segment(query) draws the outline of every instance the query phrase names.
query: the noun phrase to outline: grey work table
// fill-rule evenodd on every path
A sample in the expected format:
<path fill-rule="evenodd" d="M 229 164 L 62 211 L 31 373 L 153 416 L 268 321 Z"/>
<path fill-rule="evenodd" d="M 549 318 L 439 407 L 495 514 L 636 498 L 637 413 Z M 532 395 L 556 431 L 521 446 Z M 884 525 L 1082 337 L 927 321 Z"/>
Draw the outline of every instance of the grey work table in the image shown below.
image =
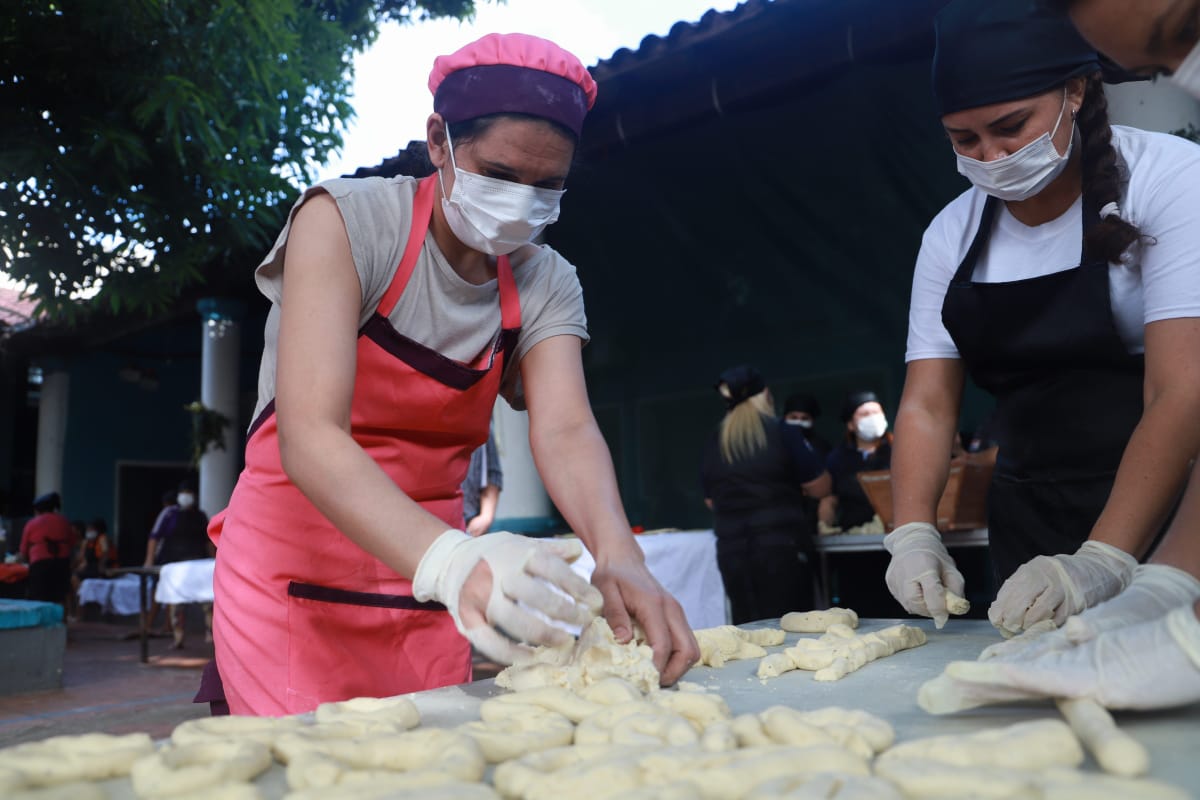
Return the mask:
<path fill-rule="evenodd" d="M 695 667 L 683 678 L 723 695 L 735 714 L 757 712 L 777 704 L 804 710 L 833 706 L 864 709 L 885 719 L 895 727 L 898 741 L 943 734 L 964 733 L 1034 719 L 1055 717 L 1058 713 L 1051 702 L 985 708 L 947 716 L 931 716 L 916 706 L 916 691 L 924 681 L 937 675 L 949 660 L 974 659 L 983 647 L 1000 639 L 987 620 L 953 620 L 940 632 L 927 620 L 862 620 L 858 632 L 865 633 L 900 622 L 921 627 L 930 639 L 925 645 L 873 662 L 837 682 L 816 682 L 809 671 L 794 671 L 763 682 L 755 676 L 759 659 L 730 662 L 720 669 Z M 1148 748 L 1152 759 L 1151 777 L 1188 789 L 1195 797 L 1200 798 L 1200 704 L 1165 712 L 1116 714 L 1118 725 Z M 444 727 L 478 718 L 478 707 L 482 700 L 502 692 L 491 679 L 410 695 L 422 713 L 422 725 Z M 256 782 L 265 798 L 281 798 L 286 792 L 284 769 L 276 764 Z M 127 779 L 107 782 L 113 800 L 132 796 Z M 778 627 L 776 620 L 741 627 Z M 790 646 L 802 635 L 789 633 L 784 646 Z M 1098 769 L 1089 757 L 1083 768 L 1092 772 Z"/>

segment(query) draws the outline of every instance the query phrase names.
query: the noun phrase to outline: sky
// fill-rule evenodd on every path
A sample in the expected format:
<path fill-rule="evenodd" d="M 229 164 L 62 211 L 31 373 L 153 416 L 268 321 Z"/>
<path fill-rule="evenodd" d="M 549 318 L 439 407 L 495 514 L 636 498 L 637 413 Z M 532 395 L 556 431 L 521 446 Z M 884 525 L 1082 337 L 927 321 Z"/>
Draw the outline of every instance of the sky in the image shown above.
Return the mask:
<path fill-rule="evenodd" d="M 387 25 L 371 48 L 355 58 L 355 77 L 352 101 L 357 117 L 346 126 L 344 150 L 318 171 L 318 179 L 336 177 L 362 166 L 372 166 L 397 153 L 411 141 L 425 139 L 425 122 L 433 106 L 426 82 L 434 59 L 486 34 L 519 32 L 542 36 L 573 52 L 589 67 L 623 47 L 635 49 L 647 34 L 666 35 L 677 21 L 696 22 L 707 10 L 728 11 L 738 6 L 738 0 L 505 0 L 478 0 L 474 23 L 441 20 L 405 26 Z"/>

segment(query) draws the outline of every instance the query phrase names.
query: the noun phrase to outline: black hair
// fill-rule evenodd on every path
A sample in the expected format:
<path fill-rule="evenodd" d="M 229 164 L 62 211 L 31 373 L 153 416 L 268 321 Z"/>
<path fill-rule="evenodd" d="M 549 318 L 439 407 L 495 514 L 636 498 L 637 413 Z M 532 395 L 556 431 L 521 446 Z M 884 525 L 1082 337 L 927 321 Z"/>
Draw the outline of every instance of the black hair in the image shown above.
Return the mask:
<path fill-rule="evenodd" d="M 162 495 L 161 501 L 163 505 L 172 505 L 176 503 L 177 495 L 177 490 L 165 490 Z"/>
<path fill-rule="evenodd" d="M 558 122 L 534 115 L 512 112 L 499 112 L 453 123 L 446 123 L 452 143 L 456 146 L 460 143 L 466 143 L 483 135 L 497 122 L 504 119 L 528 121 L 533 120 L 545 123 L 570 140 L 577 151 L 579 138 L 574 131 Z"/>
<path fill-rule="evenodd" d="M 1096 213 L 1110 203 L 1120 203 L 1125 178 L 1122 165 L 1112 144 L 1112 133 L 1108 115 L 1107 99 L 1101 77 L 1097 74 L 1086 78 L 1084 98 L 1077 115 L 1077 123 L 1082 137 L 1082 187 L 1085 209 L 1096 209 Z M 1084 259 L 1117 262 L 1130 246 L 1141 238 L 1141 230 L 1115 213 L 1107 217 L 1092 226 L 1084 240 Z"/>

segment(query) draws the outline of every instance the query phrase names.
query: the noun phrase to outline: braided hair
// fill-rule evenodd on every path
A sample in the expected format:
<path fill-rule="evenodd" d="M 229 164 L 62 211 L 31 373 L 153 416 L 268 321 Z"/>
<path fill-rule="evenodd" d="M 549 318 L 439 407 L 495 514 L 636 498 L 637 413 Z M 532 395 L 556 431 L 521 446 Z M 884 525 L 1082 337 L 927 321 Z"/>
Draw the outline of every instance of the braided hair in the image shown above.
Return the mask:
<path fill-rule="evenodd" d="M 1122 165 L 1112 144 L 1112 134 L 1108 114 L 1108 106 L 1102 79 L 1098 74 L 1087 78 L 1084 97 L 1076 119 L 1082 140 L 1082 186 L 1085 214 L 1090 209 L 1104 210 L 1110 204 L 1119 204 L 1126 179 Z M 1117 263 L 1129 247 L 1141 238 L 1141 230 L 1123 218 L 1119 213 L 1110 213 L 1089 229 L 1084 241 L 1084 255 L 1086 259 Z"/>

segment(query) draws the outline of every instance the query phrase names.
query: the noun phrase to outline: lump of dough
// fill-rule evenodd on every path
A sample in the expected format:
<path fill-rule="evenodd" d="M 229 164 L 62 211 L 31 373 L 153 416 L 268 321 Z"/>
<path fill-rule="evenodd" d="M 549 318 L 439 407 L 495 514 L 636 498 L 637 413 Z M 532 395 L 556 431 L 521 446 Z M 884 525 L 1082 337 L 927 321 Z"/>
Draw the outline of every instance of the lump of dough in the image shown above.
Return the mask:
<path fill-rule="evenodd" d="M 788 632 L 803 633 L 825 633 L 831 625 L 841 624 L 851 628 L 857 628 L 859 619 L 857 613 L 850 609 L 836 607 L 821 611 L 791 612 L 784 614 L 780 621 L 781 629 Z"/>
<path fill-rule="evenodd" d="M 597 617 L 584 629 L 576 642 L 556 647 L 540 647 L 496 675 L 496 685 L 511 690 L 524 690 L 549 686 L 560 686 L 576 691 L 609 677 L 619 677 L 631 683 L 644 693 L 658 689 L 661 677 L 653 663 L 653 650 L 636 638 L 625 644 L 617 643 L 609 624 L 601 617 Z"/>
<path fill-rule="evenodd" d="M 7 774 L 16 773 L 28 786 L 44 786 L 81 781 L 96 781 L 127 775 L 137 760 L 154 752 L 154 745 L 148 734 L 137 733 L 120 736 L 97 733 L 79 735 L 65 735 L 20 744 L 0 750 L 0 770 Z"/>
<path fill-rule="evenodd" d="M 179 724 L 170 735 L 172 743 L 182 745 L 213 741 L 225 741 L 233 739 L 245 739 L 259 742 L 269 747 L 273 746 L 276 739 L 284 733 L 295 730 L 304 724 L 298 717 L 292 716 L 279 717 L 260 717 L 236 715 L 226 715 L 191 719 Z"/>
<path fill-rule="evenodd" d="M 963 597 L 952 591 L 947 589 L 945 592 L 945 599 L 948 612 L 953 615 L 962 615 L 967 613 L 970 609 L 970 603 Z"/>
<path fill-rule="evenodd" d="M 536 706 L 524 706 L 525 713 L 511 713 L 485 721 L 474 721 L 458 726 L 458 730 L 475 740 L 487 761 L 494 764 L 518 758 L 526 753 L 568 745 L 573 741 L 576 729 L 569 719 L 561 714 Z"/>
<path fill-rule="evenodd" d="M 727 625 L 693 631 L 701 651 L 698 665 L 721 668 L 727 661 L 762 657 L 766 655 L 766 650 L 742 637 L 741 632 L 736 626 Z"/>
<path fill-rule="evenodd" d="M 169 745 L 148 756 L 141 758 L 132 765 L 130 775 L 135 792 L 142 798 L 162 798 L 219 787 L 223 784 L 250 781 L 270 767 L 272 761 L 270 748 L 259 742 L 247 740 L 231 740 L 224 742 L 213 741 L 182 745 Z"/>
<path fill-rule="evenodd" d="M 906 800 L 894 785 L 880 778 L 825 772 L 810 776 L 792 776 L 774 779 L 756 784 L 746 796 L 744 800 Z"/>
<path fill-rule="evenodd" d="M 397 696 L 385 698 L 361 697 L 344 701 L 323 703 L 317 706 L 315 713 L 315 719 L 317 723 L 343 722 L 362 726 L 365 734 L 380 732 L 403 731 L 417 727 L 420 722 L 420 713 L 411 699 L 405 696 Z"/>

